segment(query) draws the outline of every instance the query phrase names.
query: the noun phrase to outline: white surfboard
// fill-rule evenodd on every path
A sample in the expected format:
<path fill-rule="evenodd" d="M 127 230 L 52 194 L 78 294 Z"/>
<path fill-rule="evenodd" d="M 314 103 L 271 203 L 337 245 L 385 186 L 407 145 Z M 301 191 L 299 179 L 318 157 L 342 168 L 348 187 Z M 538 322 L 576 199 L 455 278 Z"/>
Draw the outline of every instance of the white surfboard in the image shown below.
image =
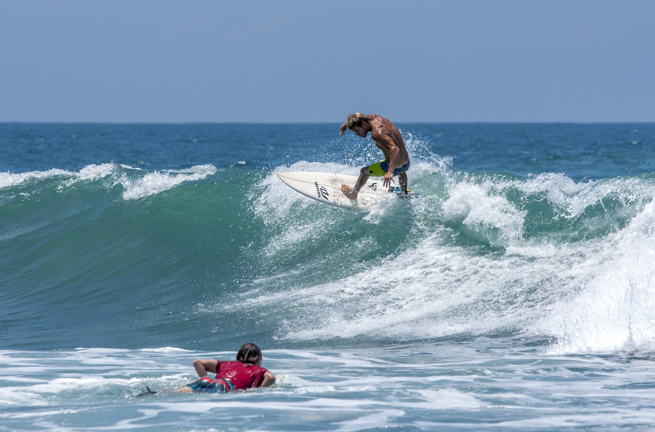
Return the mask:
<path fill-rule="evenodd" d="M 357 200 L 350 199 L 341 190 L 341 185 L 345 184 L 351 187 L 355 185 L 357 177 L 348 175 L 314 172 L 290 172 L 277 175 L 283 182 L 298 192 L 312 199 L 332 205 L 347 208 L 364 209 L 388 197 L 390 193 L 403 197 L 416 197 L 417 195 L 412 193 L 408 196 L 403 194 L 398 186 L 384 187 L 381 178 L 371 177 L 359 192 Z"/>

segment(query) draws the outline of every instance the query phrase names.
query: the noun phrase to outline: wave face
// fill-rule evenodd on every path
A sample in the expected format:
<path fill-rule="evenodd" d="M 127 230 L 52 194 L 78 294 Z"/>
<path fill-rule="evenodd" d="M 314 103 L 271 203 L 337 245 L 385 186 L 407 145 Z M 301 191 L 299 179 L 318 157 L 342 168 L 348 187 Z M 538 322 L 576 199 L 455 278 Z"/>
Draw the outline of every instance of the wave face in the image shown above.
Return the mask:
<path fill-rule="evenodd" d="M 0 184 L 0 343 L 4 349 L 41 349 L 87 347 L 139 348 L 157 346 L 233 348 L 248 339 L 272 348 L 379 345 L 389 343 L 471 339 L 482 336 L 535 340 L 557 353 L 655 351 L 655 169 L 651 149 L 655 148 L 655 125 L 400 125 L 412 158 L 410 188 L 427 192 L 419 200 L 405 201 L 390 198 L 364 213 L 326 206 L 295 193 L 275 176 L 284 171 L 323 171 L 356 175 L 360 166 L 380 159 L 370 140 L 335 136 L 333 125 L 2 125 Z"/>

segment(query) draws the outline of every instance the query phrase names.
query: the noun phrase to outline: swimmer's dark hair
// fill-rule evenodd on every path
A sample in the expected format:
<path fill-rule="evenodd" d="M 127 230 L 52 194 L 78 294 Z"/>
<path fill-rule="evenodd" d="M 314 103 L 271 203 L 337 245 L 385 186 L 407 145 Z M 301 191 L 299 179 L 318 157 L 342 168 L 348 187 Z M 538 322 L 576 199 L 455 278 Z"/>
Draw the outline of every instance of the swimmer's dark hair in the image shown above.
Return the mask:
<path fill-rule="evenodd" d="M 352 114 L 347 117 L 346 123 L 348 128 L 351 129 L 352 127 L 361 125 L 362 122 L 366 121 L 370 121 L 368 117 L 358 112 L 357 112 L 353 114 Z"/>
<path fill-rule="evenodd" d="M 259 365 L 262 360 L 262 354 L 260 349 L 255 344 L 247 343 L 242 345 L 238 351 L 236 358 L 237 361 L 244 363 L 249 363 L 255 365 Z"/>

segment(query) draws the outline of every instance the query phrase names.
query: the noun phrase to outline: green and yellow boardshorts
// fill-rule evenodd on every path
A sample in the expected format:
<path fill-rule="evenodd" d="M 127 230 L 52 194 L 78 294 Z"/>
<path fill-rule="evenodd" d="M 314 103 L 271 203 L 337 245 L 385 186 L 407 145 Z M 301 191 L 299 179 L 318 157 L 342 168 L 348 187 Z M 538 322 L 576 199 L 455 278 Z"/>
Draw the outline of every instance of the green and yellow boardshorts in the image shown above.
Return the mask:
<path fill-rule="evenodd" d="M 383 176 L 388 173 L 389 165 L 386 160 L 384 161 L 370 165 L 368 170 L 370 175 L 377 177 Z M 410 167 L 410 160 L 406 164 L 401 167 L 395 168 L 392 175 L 396 176 L 407 171 Z"/>

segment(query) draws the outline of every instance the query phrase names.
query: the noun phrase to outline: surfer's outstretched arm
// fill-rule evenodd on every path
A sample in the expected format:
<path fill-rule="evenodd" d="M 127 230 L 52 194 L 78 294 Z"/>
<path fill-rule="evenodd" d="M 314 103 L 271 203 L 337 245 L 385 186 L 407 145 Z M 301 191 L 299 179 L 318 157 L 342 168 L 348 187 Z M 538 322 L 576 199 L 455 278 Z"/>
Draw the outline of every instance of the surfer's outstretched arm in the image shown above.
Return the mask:
<path fill-rule="evenodd" d="M 343 135 L 347 129 L 347 122 L 343 124 L 342 124 L 340 128 L 340 135 Z"/>
<path fill-rule="evenodd" d="M 384 127 L 377 127 L 372 133 L 372 138 L 378 145 L 385 155 L 385 159 L 388 164 L 388 168 L 387 172 L 383 177 L 383 186 L 388 187 L 393 181 L 394 171 L 397 165 L 398 158 L 400 151 L 399 147 L 395 143 L 390 134 Z"/>

